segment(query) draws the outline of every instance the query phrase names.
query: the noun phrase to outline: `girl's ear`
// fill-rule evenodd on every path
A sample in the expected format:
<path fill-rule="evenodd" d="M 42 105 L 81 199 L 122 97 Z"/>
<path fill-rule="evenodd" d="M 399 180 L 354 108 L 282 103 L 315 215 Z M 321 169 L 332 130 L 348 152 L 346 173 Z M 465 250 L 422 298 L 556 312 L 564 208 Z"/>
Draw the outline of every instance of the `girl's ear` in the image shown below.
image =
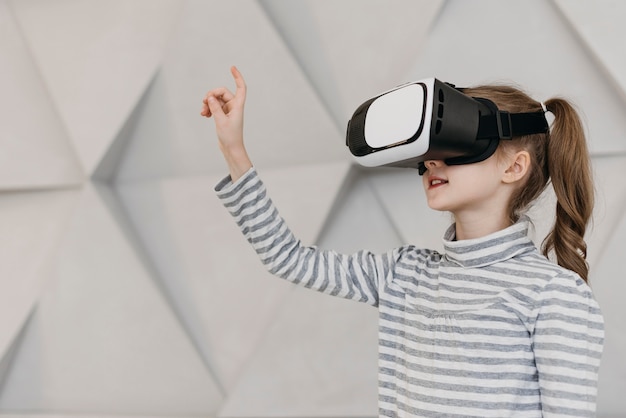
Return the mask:
<path fill-rule="evenodd" d="M 508 159 L 509 165 L 503 174 L 502 181 L 508 184 L 514 183 L 524 178 L 526 174 L 530 168 L 531 162 L 531 158 L 528 152 L 524 150 L 521 150 L 512 155 L 510 159 Z"/>

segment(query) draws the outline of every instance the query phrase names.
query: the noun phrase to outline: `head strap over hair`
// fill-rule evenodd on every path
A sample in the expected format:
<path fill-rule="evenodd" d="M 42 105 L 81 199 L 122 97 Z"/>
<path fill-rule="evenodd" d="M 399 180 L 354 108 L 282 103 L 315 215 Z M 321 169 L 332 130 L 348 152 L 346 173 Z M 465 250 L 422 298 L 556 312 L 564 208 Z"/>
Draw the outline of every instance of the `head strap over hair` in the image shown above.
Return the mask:
<path fill-rule="evenodd" d="M 473 98 L 488 105 L 492 109 L 492 114 L 481 115 L 476 139 L 483 139 L 506 140 L 514 137 L 538 133 L 544 133 L 548 131 L 549 126 L 545 116 L 544 111 L 521 113 L 510 113 L 506 111 L 500 111 L 494 103 L 489 100 L 482 98 Z"/>
<path fill-rule="evenodd" d="M 545 110 L 533 112 L 519 113 L 511 113 L 499 110 L 493 101 L 484 98 L 474 97 L 474 99 L 480 102 L 489 108 L 490 113 L 479 116 L 478 131 L 476 135 L 476 140 L 487 144 L 481 153 L 473 155 L 463 155 L 456 157 L 448 158 L 444 160 L 445 164 L 450 165 L 459 165 L 470 164 L 483 161 L 495 153 L 500 140 L 510 140 L 516 137 L 533 134 L 541 133 L 545 133 L 549 131 L 549 126 L 545 116 Z M 418 166 L 419 175 L 423 175 L 426 170 L 425 162 L 420 162 Z M 545 104 L 542 103 L 542 108 L 545 109 Z"/>
<path fill-rule="evenodd" d="M 544 114 L 546 112 L 548 112 L 548 110 L 544 102 L 541 102 L 541 106 L 543 110 Z"/>

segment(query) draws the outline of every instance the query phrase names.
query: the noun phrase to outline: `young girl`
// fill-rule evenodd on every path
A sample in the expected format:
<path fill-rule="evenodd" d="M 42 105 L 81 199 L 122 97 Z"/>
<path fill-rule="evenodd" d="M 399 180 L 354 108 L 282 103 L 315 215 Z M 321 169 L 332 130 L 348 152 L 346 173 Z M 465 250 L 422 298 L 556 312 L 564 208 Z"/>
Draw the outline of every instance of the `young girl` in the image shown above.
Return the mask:
<path fill-rule="evenodd" d="M 529 135 L 500 143 L 494 155 L 481 162 L 448 166 L 442 161 L 425 161 L 423 183 L 428 204 L 432 209 L 452 212 L 455 223 L 444 233 L 444 254 L 408 245 L 377 256 L 365 250 L 349 256 L 304 246 L 295 238 L 277 212 L 249 158 L 243 143 L 243 112 L 247 86 L 235 66 L 231 69 L 236 85 L 235 95 L 224 87 L 207 92 L 201 114 L 215 119 L 219 144 L 231 174 L 216 186 L 216 192 L 270 272 L 295 283 L 332 295 L 367 303 L 379 309 L 379 412 L 380 416 L 459 417 L 595 417 L 598 369 L 603 345 L 603 317 L 589 287 L 584 234 L 592 211 L 593 199 L 589 157 L 580 120 L 572 107 L 564 99 L 551 99 L 544 105 L 555 117 L 549 133 Z M 557 196 L 555 225 L 545 240 L 541 254 L 527 236 L 530 221 L 523 213 L 542 192 L 550 181 Z M 488 98 L 502 110 L 512 112 L 536 112 L 543 106 L 512 87 L 485 86 L 462 90 L 468 96 Z M 558 266 L 545 257 L 554 252 Z"/>

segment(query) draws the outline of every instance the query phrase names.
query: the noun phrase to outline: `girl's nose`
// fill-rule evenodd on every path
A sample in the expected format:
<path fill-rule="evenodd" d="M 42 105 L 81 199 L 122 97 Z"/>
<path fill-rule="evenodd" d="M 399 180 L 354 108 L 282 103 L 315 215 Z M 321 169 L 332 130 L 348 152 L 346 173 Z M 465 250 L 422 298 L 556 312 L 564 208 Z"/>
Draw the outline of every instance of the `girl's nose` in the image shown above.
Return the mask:
<path fill-rule="evenodd" d="M 444 162 L 441 160 L 427 160 L 425 163 L 426 167 L 429 168 L 433 168 L 440 167 L 444 165 Z"/>
<path fill-rule="evenodd" d="M 436 168 L 445 165 L 445 162 L 442 160 L 425 160 L 427 161 L 420 162 L 418 166 L 420 176 L 424 174 L 428 169 Z"/>

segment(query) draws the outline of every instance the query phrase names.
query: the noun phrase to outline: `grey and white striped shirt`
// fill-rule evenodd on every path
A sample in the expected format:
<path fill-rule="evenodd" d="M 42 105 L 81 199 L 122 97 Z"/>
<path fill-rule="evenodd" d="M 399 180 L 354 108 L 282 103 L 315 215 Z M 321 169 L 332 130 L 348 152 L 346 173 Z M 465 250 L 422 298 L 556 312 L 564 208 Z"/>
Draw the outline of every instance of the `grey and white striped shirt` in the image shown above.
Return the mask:
<path fill-rule="evenodd" d="M 479 239 L 454 241 L 454 225 L 444 235 L 444 254 L 408 245 L 378 255 L 364 250 L 350 256 L 302 245 L 279 215 L 256 172 L 253 168 L 235 183 L 226 178 L 216 186 L 216 192 L 270 272 L 297 284 L 332 295 L 370 304 L 379 309 L 379 415 L 394 417 L 534 417 L 595 416 L 598 371 L 604 340 L 603 317 L 589 287 L 578 275 L 549 261 L 541 255 L 527 235 L 529 223 L 526 218 L 508 228 Z"/>

